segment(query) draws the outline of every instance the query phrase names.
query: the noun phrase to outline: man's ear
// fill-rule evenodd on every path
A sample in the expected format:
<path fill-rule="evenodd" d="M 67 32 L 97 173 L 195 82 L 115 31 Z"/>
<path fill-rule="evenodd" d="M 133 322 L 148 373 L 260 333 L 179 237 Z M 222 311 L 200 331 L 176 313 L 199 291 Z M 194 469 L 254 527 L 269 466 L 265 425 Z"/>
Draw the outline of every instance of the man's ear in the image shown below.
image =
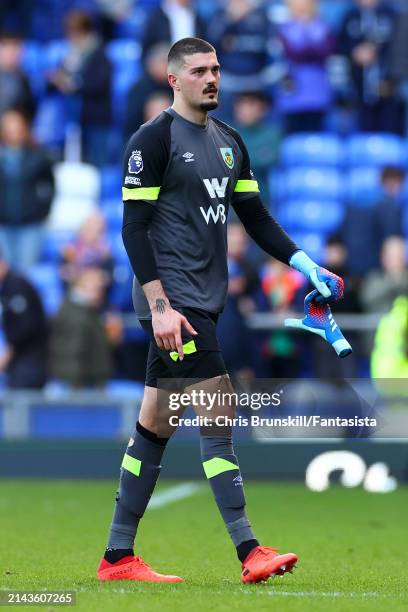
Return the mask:
<path fill-rule="evenodd" d="M 171 74 L 168 74 L 168 81 L 171 88 L 174 90 L 180 91 L 180 87 L 178 83 L 178 79 L 177 75 L 173 74 L 169 73 Z"/>

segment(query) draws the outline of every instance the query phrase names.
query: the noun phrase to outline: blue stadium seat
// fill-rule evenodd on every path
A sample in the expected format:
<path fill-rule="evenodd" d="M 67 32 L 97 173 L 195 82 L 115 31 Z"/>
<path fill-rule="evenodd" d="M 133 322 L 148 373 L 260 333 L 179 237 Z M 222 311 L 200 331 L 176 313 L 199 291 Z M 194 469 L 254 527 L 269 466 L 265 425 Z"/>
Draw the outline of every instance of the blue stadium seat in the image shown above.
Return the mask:
<path fill-rule="evenodd" d="M 102 211 L 104 217 L 106 221 L 107 229 L 108 233 L 121 232 L 123 217 L 123 205 L 120 199 L 116 198 L 115 200 L 106 201 L 103 206 Z"/>
<path fill-rule="evenodd" d="M 270 203 L 274 203 L 284 197 L 285 172 L 272 168 L 268 175 L 268 183 L 271 201 Z"/>
<path fill-rule="evenodd" d="M 69 46 L 68 42 L 63 39 L 59 40 L 54 40 L 48 43 L 43 46 L 43 65 L 45 70 L 48 71 L 55 69 L 61 62 L 65 56 L 68 50 Z"/>
<path fill-rule="evenodd" d="M 387 165 L 406 166 L 406 160 L 407 156 L 404 141 L 400 137 L 390 134 L 372 133 L 374 134 L 358 134 L 350 138 L 347 148 L 347 155 L 349 164 L 353 166 L 383 166 Z"/>
<path fill-rule="evenodd" d="M 137 80 L 139 76 L 140 70 L 136 69 L 137 70 L 121 71 L 115 72 L 113 76 L 112 89 L 113 120 L 117 126 L 121 126 L 125 117 L 127 106 L 127 100 L 129 89 Z"/>
<path fill-rule="evenodd" d="M 347 199 L 355 206 L 363 207 L 372 205 L 377 202 L 381 195 L 380 173 L 378 168 L 370 166 L 372 167 L 362 167 L 353 169 L 349 172 L 347 190 Z"/>
<path fill-rule="evenodd" d="M 41 295 L 45 310 L 48 315 L 54 315 L 60 304 L 62 297 L 62 287 L 57 268 L 54 264 L 38 264 L 30 268 L 27 275 L 28 279 L 32 282 Z"/>
<path fill-rule="evenodd" d="M 134 39 L 130 38 L 131 39 L 124 39 L 114 40 L 108 43 L 106 47 L 106 52 L 109 59 L 113 65 L 115 70 L 126 71 L 130 69 L 135 69 L 139 66 L 141 50 L 139 44 Z"/>
<path fill-rule="evenodd" d="M 111 200 L 113 199 L 120 200 L 121 195 L 122 177 L 122 169 L 120 165 L 116 164 L 117 165 L 104 166 L 101 170 L 101 198 L 102 202 Z"/>
<path fill-rule="evenodd" d="M 109 240 L 109 244 L 110 244 L 113 257 L 117 263 L 127 263 L 128 259 L 126 251 L 123 242 L 121 232 L 116 231 L 114 232 L 109 232 L 108 236 Z"/>
<path fill-rule="evenodd" d="M 324 259 L 324 239 L 323 235 L 319 233 L 305 232 L 292 232 L 291 237 L 298 246 L 302 249 L 313 259 L 318 263 L 322 263 Z"/>
<path fill-rule="evenodd" d="M 45 77 L 43 69 L 43 48 L 41 44 L 34 40 L 25 40 L 22 49 L 21 67 L 28 77 L 32 88 L 35 95 L 39 95 L 43 92 Z"/>
<path fill-rule="evenodd" d="M 131 303 L 131 298 L 133 279 L 133 273 L 128 261 L 123 260 L 116 265 L 115 266 L 113 272 L 113 281 L 109 296 L 109 303 L 116 309 L 123 311 L 128 311 L 129 309 L 133 310 Z"/>
<path fill-rule="evenodd" d="M 55 264 L 59 260 L 62 247 L 74 239 L 75 233 L 70 230 L 64 231 L 47 232 L 43 240 L 43 244 L 42 257 L 41 255 L 42 262 L 50 264 L 51 263 Z"/>
<path fill-rule="evenodd" d="M 109 396 L 113 397 L 128 398 L 134 401 L 138 398 L 142 399 L 144 390 L 144 384 L 129 380 L 113 379 L 106 386 L 106 391 Z"/>
<path fill-rule="evenodd" d="M 33 131 L 35 137 L 38 142 L 46 146 L 63 145 L 65 137 L 67 120 L 66 105 L 66 101 L 59 93 L 45 95 L 41 100 L 34 120 Z"/>
<path fill-rule="evenodd" d="M 283 142 L 281 148 L 281 163 L 286 166 L 296 165 L 305 166 L 338 166 L 342 164 L 344 160 L 344 147 L 342 142 L 338 137 L 328 134 L 319 134 L 311 133 L 309 134 L 298 134 L 286 137 Z"/>
<path fill-rule="evenodd" d="M 336 231 L 340 226 L 344 216 L 344 208 L 343 203 L 338 201 L 293 200 L 286 202 L 282 202 L 279 209 L 278 219 L 285 229 L 290 233 L 293 231 L 318 232 L 325 234 Z"/>
<path fill-rule="evenodd" d="M 114 113 L 113 114 L 115 123 L 119 125 L 122 123 L 126 109 L 127 92 L 133 83 L 137 81 L 141 71 L 141 64 L 140 59 L 141 51 L 140 46 L 133 38 L 114 40 L 108 43 L 106 49 L 107 55 L 112 63 L 113 67 L 112 100 Z"/>
<path fill-rule="evenodd" d="M 333 200 L 337 200 L 341 199 L 344 189 L 344 177 L 341 171 L 334 168 L 319 168 L 297 167 L 288 170 L 281 175 L 283 196 L 290 199 L 311 199 L 322 200 L 326 199 Z"/>

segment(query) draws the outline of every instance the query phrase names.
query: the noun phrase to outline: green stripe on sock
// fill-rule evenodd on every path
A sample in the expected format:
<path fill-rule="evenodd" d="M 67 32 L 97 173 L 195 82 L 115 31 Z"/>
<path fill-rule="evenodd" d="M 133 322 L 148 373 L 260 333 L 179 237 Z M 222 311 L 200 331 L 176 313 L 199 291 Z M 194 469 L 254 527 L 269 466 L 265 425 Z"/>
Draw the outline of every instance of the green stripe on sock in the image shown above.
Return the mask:
<path fill-rule="evenodd" d="M 125 453 L 121 466 L 123 468 L 132 473 L 136 476 L 140 476 L 141 465 L 141 461 Z"/>
<path fill-rule="evenodd" d="M 209 479 L 222 473 L 228 471 L 235 470 L 239 470 L 239 467 L 235 464 L 227 460 L 222 458 L 215 457 L 202 463 L 207 479 Z"/>

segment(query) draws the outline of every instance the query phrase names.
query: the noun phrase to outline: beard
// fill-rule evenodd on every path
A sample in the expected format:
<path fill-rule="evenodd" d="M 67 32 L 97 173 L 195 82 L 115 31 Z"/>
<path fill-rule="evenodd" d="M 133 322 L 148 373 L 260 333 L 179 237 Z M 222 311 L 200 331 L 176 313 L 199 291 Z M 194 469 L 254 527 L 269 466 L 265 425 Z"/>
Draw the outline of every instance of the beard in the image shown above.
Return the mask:
<path fill-rule="evenodd" d="M 215 110 L 218 106 L 219 104 L 217 99 L 213 99 L 215 100 L 209 100 L 205 102 L 200 103 L 199 108 L 203 111 L 208 111 Z"/>

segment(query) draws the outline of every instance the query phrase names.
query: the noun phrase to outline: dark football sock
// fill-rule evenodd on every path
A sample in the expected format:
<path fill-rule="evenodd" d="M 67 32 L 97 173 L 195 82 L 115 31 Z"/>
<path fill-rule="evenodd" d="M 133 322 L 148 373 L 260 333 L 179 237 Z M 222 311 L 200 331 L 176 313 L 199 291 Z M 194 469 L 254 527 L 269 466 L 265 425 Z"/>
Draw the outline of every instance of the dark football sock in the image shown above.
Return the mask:
<path fill-rule="evenodd" d="M 161 470 L 160 462 L 168 439 L 160 438 L 137 423 L 136 429 L 131 437 L 122 462 L 119 487 L 116 497 L 116 504 L 108 541 L 107 549 L 132 551 L 139 522 L 143 515 L 152 494 Z"/>
<path fill-rule="evenodd" d="M 251 526 L 245 512 L 245 498 L 243 488 L 243 483 L 238 464 L 238 460 L 234 453 L 232 439 L 231 437 L 213 437 L 201 436 L 201 455 L 204 470 L 213 492 L 214 497 L 231 538 L 237 550 L 238 558 L 242 561 L 258 543 L 252 531 Z"/>
<path fill-rule="evenodd" d="M 134 554 L 133 549 L 118 549 L 110 548 L 108 547 L 105 552 L 104 557 L 109 563 L 115 563 L 123 558 L 127 556 L 133 556 Z"/>

